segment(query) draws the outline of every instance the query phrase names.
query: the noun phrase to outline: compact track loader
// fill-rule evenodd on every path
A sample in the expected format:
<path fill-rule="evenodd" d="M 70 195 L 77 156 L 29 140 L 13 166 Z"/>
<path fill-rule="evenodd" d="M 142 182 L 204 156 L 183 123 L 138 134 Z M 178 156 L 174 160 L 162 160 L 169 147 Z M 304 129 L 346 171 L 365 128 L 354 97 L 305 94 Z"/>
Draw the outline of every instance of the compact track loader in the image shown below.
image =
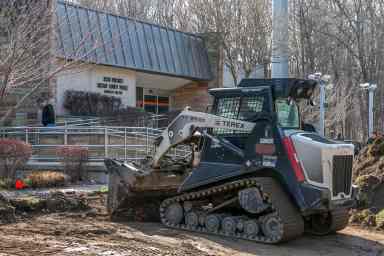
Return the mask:
<path fill-rule="evenodd" d="M 268 80 L 246 79 L 236 88 L 211 89 L 210 93 L 214 98 L 212 113 L 193 112 L 187 109 L 174 119 L 155 142 L 156 153 L 141 164 L 130 163 L 107 159 L 105 163 L 110 173 L 108 208 L 113 218 L 128 221 L 154 221 L 159 220 L 167 227 L 191 231 L 239 238 L 264 243 L 277 243 L 293 239 L 306 232 L 319 235 L 325 235 L 343 229 L 348 223 L 348 212 L 354 201 L 352 194 L 352 166 L 354 150 L 353 145 L 336 142 L 312 133 L 301 130 L 301 121 L 298 101 L 310 101 L 317 85 L 317 81 L 292 79 L 272 79 Z M 191 153 L 189 158 L 177 163 L 170 163 L 167 154 L 169 150 L 181 144 L 190 144 Z"/>

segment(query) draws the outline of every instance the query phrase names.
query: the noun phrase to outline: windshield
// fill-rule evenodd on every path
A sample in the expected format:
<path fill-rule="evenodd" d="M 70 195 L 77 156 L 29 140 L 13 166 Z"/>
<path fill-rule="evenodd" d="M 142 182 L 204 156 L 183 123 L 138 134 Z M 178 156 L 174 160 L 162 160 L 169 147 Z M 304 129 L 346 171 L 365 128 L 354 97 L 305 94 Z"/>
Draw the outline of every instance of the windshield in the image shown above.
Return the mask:
<path fill-rule="evenodd" d="M 284 128 L 292 128 L 299 129 L 300 125 L 299 110 L 297 105 L 293 100 L 290 105 L 289 102 L 285 99 L 280 99 L 276 101 L 276 110 L 277 112 L 279 125 Z"/>

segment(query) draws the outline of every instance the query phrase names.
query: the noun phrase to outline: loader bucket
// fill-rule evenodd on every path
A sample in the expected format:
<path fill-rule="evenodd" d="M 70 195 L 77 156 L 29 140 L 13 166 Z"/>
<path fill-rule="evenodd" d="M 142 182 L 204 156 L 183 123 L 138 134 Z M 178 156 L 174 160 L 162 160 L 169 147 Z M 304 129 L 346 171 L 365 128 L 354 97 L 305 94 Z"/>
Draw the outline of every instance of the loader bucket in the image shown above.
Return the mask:
<path fill-rule="evenodd" d="M 178 188 L 186 176 L 186 173 L 182 174 L 175 174 L 166 170 L 160 170 L 148 169 L 144 170 L 139 168 L 132 163 L 125 162 L 109 159 L 105 159 L 105 165 L 109 173 L 109 184 L 107 204 L 108 213 L 113 221 L 133 221 L 156 222 L 160 221 L 159 210 L 159 206 L 164 199 L 177 194 Z"/>

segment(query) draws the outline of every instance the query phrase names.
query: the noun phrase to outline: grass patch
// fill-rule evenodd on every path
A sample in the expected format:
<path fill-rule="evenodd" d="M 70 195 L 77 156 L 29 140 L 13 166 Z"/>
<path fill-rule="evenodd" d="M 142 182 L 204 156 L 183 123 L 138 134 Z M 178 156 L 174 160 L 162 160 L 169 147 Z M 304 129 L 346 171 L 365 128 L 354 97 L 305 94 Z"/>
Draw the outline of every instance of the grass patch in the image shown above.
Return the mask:
<path fill-rule="evenodd" d="M 35 188 L 43 188 L 56 187 L 65 186 L 68 182 L 68 176 L 63 173 L 59 172 L 51 171 L 34 171 L 26 178 L 26 182 L 30 187 Z"/>
<path fill-rule="evenodd" d="M 108 193 L 108 187 L 107 186 L 103 186 L 101 187 L 99 192 L 102 193 Z"/>
<path fill-rule="evenodd" d="M 382 210 L 376 215 L 376 219 L 378 227 L 379 228 L 383 229 L 384 227 L 384 210 Z"/>
<path fill-rule="evenodd" d="M 12 183 L 10 179 L 2 178 L 0 178 L 0 190 L 7 190 L 12 186 L 11 182 Z"/>

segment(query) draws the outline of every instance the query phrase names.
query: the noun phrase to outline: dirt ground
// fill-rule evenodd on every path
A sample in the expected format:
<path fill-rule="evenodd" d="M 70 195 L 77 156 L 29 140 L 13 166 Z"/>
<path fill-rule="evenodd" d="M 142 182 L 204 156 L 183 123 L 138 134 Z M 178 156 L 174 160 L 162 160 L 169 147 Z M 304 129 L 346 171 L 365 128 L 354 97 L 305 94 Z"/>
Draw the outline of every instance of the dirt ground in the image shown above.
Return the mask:
<path fill-rule="evenodd" d="M 29 255 L 34 256 L 57 255 L 76 256 L 74 255 L 93 256 L 97 255 L 108 256 L 135 255 L 140 256 L 188 256 L 192 255 L 201 256 L 246 256 L 250 255 L 267 256 L 287 256 L 291 255 L 298 256 L 318 255 L 325 256 L 351 256 L 355 255 L 384 256 L 384 234 L 375 233 L 351 227 L 336 235 L 324 237 L 316 237 L 306 236 L 295 241 L 276 246 L 264 245 L 241 240 L 237 240 L 168 229 L 157 223 L 116 223 L 110 222 L 103 206 L 104 197 L 97 197 L 90 203 L 92 210 L 86 212 L 68 213 L 41 214 L 34 216 L 19 216 L 18 223 L 0 226 L 0 256 L 14 256 Z"/>
<path fill-rule="evenodd" d="M 156 255 L 167 256 L 195 255 L 204 256 L 209 255 L 226 256 L 233 255 L 284 256 L 293 255 L 298 256 L 317 255 L 328 256 L 333 255 L 337 256 L 368 255 L 384 255 L 384 235 L 361 230 L 354 228 L 348 228 L 339 234 L 321 238 L 306 236 L 298 240 L 277 246 L 264 245 L 240 240 L 233 240 L 224 238 L 166 229 L 159 224 L 145 223 L 111 223 L 104 216 L 88 217 L 78 213 L 74 214 L 53 214 L 40 216 L 15 224 L 0 227 L 0 256 L 7 255 L 72 255 L 101 255 L 105 256 L 122 255 L 152 256 Z"/>

